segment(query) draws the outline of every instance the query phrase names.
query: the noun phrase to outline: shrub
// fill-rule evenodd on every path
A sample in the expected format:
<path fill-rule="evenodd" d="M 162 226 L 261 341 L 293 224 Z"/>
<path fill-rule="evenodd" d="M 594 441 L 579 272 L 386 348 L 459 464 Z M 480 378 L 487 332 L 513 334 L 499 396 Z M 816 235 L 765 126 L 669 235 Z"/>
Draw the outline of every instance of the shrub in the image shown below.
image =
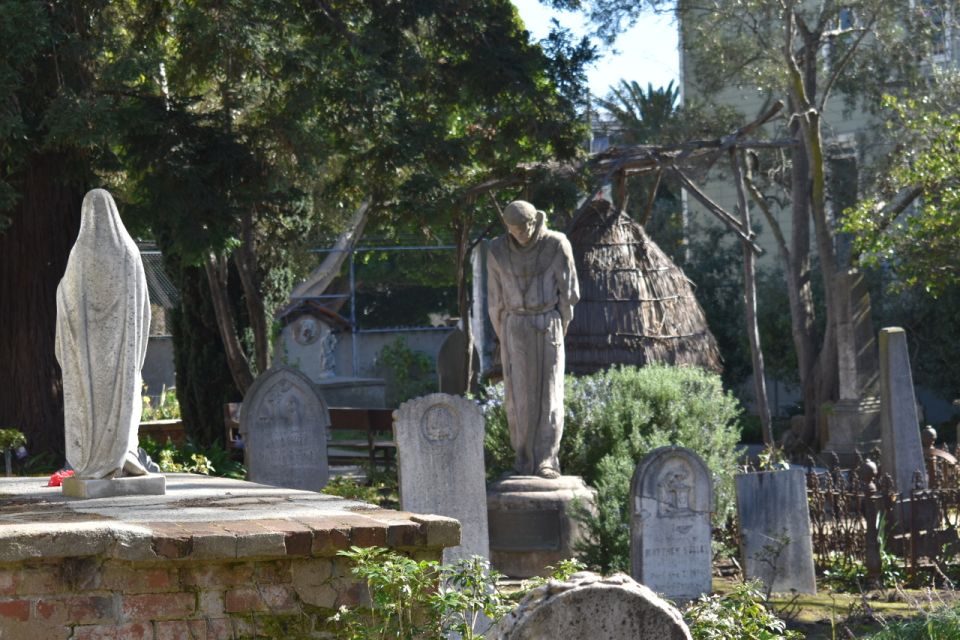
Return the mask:
<path fill-rule="evenodd" d="M 162 472 L 184 472 L 240 479 L 245 479 L 245 471 L 243 464 L 233 459 L 231 452 L 226 450 L 217 441 L 208 447 L 200 447 L 190 439 L 182 446 L 178 447 L 169 440 L 163 445 L 148 437 L 141 439 L 139 444 L 158 465 Z"/>
<path fill-rule="evenodd" d="M 960 605 L 955 604 L 930 611 L 925 611 L 911 620 L 892 624 L 878 633 L 868 636 L 866 640 L 953 640 L 960 637 Z"/>
<path fill-rule="evenodd" d="M 804 638 L 801 633 L 787 630 L 784 621 L 778 618 L 764 606 L 762 595 L 756 582 L 738 584 L 734 590 L 727 594 L 704 596 L 689 605 L 684 612 L 684 617 L 688 623 L 693 640 L 791 640 Z"/>
<path fill-rule="evenodd" d="M 712 473 L 716 500 L 713 522 L 722 523 L 733 510 L 733 478 L 736 468 L 735 446 L 739 437 L 737 421 L 741 409 L 734 397 L 723 391 L 720 377 L 696 368 L 652 365 L 643 368 L 621 367 L 582 377 L 567 376 L 565 388 L 565 429 L 561 445 L 560 461 L 563 473 L 580 476 L 598 491 L 596 516 L 580 513 L 588 532 L 588 540 L 578 551 L 589 566 L 605 571 L 629 569 L 629 520 L 628 497 L 630 481 L 637 462 L 654 449 L 668 444 L 688 447 L 702 457 Z M 487 421 L 486 448 L 488 474 L 495 475 L 511 467 L 513 454 L 509 441 L 501 386 L 489 388 L 482 406 Z"/>
<path fill-rule="evenodd" d="M 168 388 L 164 386 L 154 406 L 151 396 L 144 394 L 142 396 L 142 406 L 141 421 L 149 421 L 171 419 L 181 419 L 180 407 L 175 388 Z"/>
<path fill-rule="evenodd" d="M 476 633 L 475 629 L 484 617 L 495 623 L 511 609 L 497 587 L 499 574 L 492 570 L 486 560 L 478 556 L 449 565 L 440 565 L 434 561 L 417 561 L 383 548 L 354 548 L 338 553 L 353 562 L 352 574 L 366 582 L 370 604 L 367 610 L 342 607 L 330 620 L 337 626 L 338 636 L 350 640 L 369 640 L 385 638 L 405 639 L 459 637 L 465 640 L 481 640 L 484 636 Z"/>

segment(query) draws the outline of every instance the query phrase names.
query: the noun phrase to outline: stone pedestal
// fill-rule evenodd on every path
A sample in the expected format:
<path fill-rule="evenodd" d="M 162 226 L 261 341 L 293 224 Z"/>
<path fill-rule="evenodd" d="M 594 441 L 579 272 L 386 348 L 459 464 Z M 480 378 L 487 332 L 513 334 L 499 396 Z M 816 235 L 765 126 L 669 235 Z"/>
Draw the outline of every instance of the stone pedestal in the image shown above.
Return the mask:
<path fill-rule="evenodd" d="M 573 544 L 580 534 L 579 525 L 572 517 L 574 500 L 578 500 L 586 509 L 593 511 L 595 502 L 595 490 L 589 488 L 579 476 L 563 476 L 557 479 L 547 479 L 536 476 L 507 476 L 492 484 L 487 491 L 487 498 L 491 561 L 496 569 L 509 577 L 520 578 L 549 575 L 546 567 L 555 566 L 562 560 L 574 557 Z"/>
<path fill-rule="evenodd" d="M 880 401 L 878 397 L 873 396 L 855 400 L 838 400 L 823 417 L 827 425 L 823 452 L 836 454 L 842 466 L 850 466 L 856 463 L 857 454 L 865 454 L 880 445 Z"/>
<path fill-rule="evenodd" d="M 150 474 L 142 476 L 135 476 L 106 479 L 82 479 L 70 476 L 62 480 L 62 495 L 69 497 L 86 499 L 107 498 L 121 496 L 150 495 L 165 495 L 166 489 L 166 483 L 165 476 L 160 474 Z"/>

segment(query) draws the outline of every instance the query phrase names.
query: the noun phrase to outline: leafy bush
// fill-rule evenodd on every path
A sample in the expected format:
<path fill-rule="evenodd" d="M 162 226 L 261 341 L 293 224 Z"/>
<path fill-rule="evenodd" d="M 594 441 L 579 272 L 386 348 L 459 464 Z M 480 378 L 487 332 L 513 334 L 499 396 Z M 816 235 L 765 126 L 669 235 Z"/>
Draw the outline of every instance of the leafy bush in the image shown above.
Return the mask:
<path fill-rule="evenodd" d="M 770 612 L 763 604 L 762 595 L 756 582 L 738 584 L 734 590 L 727 594 L 704 596 L 688 606 L 683 615 L 688 624 L 693 640 L 787 640 L 802 639 L 803 635 L 795 631 L 786 630 L 785 623 Z"/>
<path fill-rule="evenodd" d="M 172 419 L 181 418 L 180 407 L 176 394 L 175 387 L 168 388 L 164 385 L 155 405 L 150 395 L 142 394 L 142 406 L 141 421 L 148 421 Z"/>
<path fill-rule="evenodd" d="M 409 399 L 421 396 L 436 391 L 437 387 L 433 365 L 429 357 L 425 353 L 412 350 L 401 336 L 380 350 L 380 358 L 383 364 L 389 371 L 389 376 L 392 380 L 394 404 L 398 405 Z"/>
<path fill-rule="evenodd" d="M 499 576 L 484 559 L 478 556 L 450 565 L 440 565 L 434 561 L 417 561 L 382 548 L 353 548 L 338 553 L 354 562 L 352 573 L 367 583 L 370 606 L 368 610 L 343 607 L 330 619 L 338 626 L 338 637 L 349 640 L 443 638 L 455 634 L 464 640 L 479 640 L 484 637 L 475 633 L 475 627 L 482 614 L 492 621 L 502 618 L 511 608 L 496 587 Z"/>
<path fill-rule="evenodd" d="M 578 551 L 587 564 L 604 572 L 629 569 L 629 485 L 637 462 L 654 449 L 668 444 L 688 447 L 702 457 L 712 473 L 716 500 L 714 522 L 722 523 L 733 510 L 733 476 L 736 470 L 735 446 L 739 437 L 737 419 L 741 410 L 733 396 L 723 391 L 720 378 L 697 368 L 652 365 L 643 368 L 621 367 L 583 377 L 567 376 L 565 388 L 565 429 L 561 445 L 560 460 L 563 473 L 580 476 L 598 491 L 596 515 L 580 513 L 589 535 L 587 541 Z M 481 404 L 486 418 L 487 431 L 485 442 L 488 474 L 494 475 L 511 468 L 513 455 L 510 445 L 501 385 L 487 389 L 487 396 Z"/>
<path fill-rule="evenodd" d="M 190 439 L 184 446 L 178 447 L 169 440 L 163 445 L 148 437 L 140 440 L 140 445 L 158 465 L 162 472 L 181 472 L 194 473 L 239 479 L 244 479 L 246 475 L 243 464 L 233 459 L 231 452 L 224 449 L 217 441 L 209 447 L 200 447 Z"/>
<path fill-rule="evenodd" d="M 370 470 L 369 465 L 365 465 L 367 480 L 362 483 L 352 476 L 333 476 L 321 492 L 340 497 L 367 502 L 385 508 L 396 509 L 400 508 L 398 479 L 396 473 L 391 471 Z"/>

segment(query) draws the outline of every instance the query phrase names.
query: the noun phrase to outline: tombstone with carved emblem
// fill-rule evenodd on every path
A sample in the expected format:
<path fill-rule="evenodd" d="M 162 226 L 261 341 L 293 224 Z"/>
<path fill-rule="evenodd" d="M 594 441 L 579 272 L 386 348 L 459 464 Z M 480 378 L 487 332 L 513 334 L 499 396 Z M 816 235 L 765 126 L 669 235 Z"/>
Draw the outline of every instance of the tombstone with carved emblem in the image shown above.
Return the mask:
<path fill-rule="evenodd" d="M 711 590 L 712 564 L 710 515 L 712 510 L 713 492 L 709 469 L 699 456 L 687 448 L 670 446 L 656 449 L 647 455 L 637 466 L 631 486 L 631 574 L 635 580 L 672 599 L 687 600 L 694 599 Z"/>
<path fill-rule="evenodd" d="M 240 418 L 240 429 L 244 444 L 244 456 L 249 481 L 295 489 L 318 491 L 326 485 L 329 477 L 327 447 L 330 419 L 326 404 L 311 380 L 301 372 L 290 367 L 273 367 L 259 376 L 245 397 Z"/>

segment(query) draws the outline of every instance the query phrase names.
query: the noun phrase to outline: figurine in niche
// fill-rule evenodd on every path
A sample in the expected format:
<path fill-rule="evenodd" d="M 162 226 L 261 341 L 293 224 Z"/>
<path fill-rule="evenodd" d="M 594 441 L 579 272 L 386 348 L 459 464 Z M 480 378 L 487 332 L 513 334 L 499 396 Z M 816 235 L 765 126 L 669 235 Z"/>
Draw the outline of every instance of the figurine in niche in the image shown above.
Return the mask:
<path fill-rule="evenodd" d="M 511 444 L 515 452 L 514 472 L 521 475 L 536 475 L 551 479 L 560 477 L 558 454 L 563 427 L 564 336 L 573 316 L 573 309 L 580 296 L 571 246 L 564 234 L 546 229 L 545 213 L 528 202 L 518 200 L 507 206 L 502 216 L 508 233 L 491 242 L 488 264 L 488 299 L 491 322 L 500 342 L 506 405 Z"/>
<path fill-rule="evenodd" d="M 105 190 L 97 189 L 88 193 L 83 200 L 79 235 L 70 253 L 65 273 L 57 289 L 57 318 L 55 352 L 62 369 L 65 421 L 66 456 L 78 479 L 99 479 L 148 474 L 138 455 L 138 429 L 142 410 L 141 371 L 146 353 L 150 324 L 150 310 L 145 274 L 138 248 L 125 229 L 112 196 Z"/>

